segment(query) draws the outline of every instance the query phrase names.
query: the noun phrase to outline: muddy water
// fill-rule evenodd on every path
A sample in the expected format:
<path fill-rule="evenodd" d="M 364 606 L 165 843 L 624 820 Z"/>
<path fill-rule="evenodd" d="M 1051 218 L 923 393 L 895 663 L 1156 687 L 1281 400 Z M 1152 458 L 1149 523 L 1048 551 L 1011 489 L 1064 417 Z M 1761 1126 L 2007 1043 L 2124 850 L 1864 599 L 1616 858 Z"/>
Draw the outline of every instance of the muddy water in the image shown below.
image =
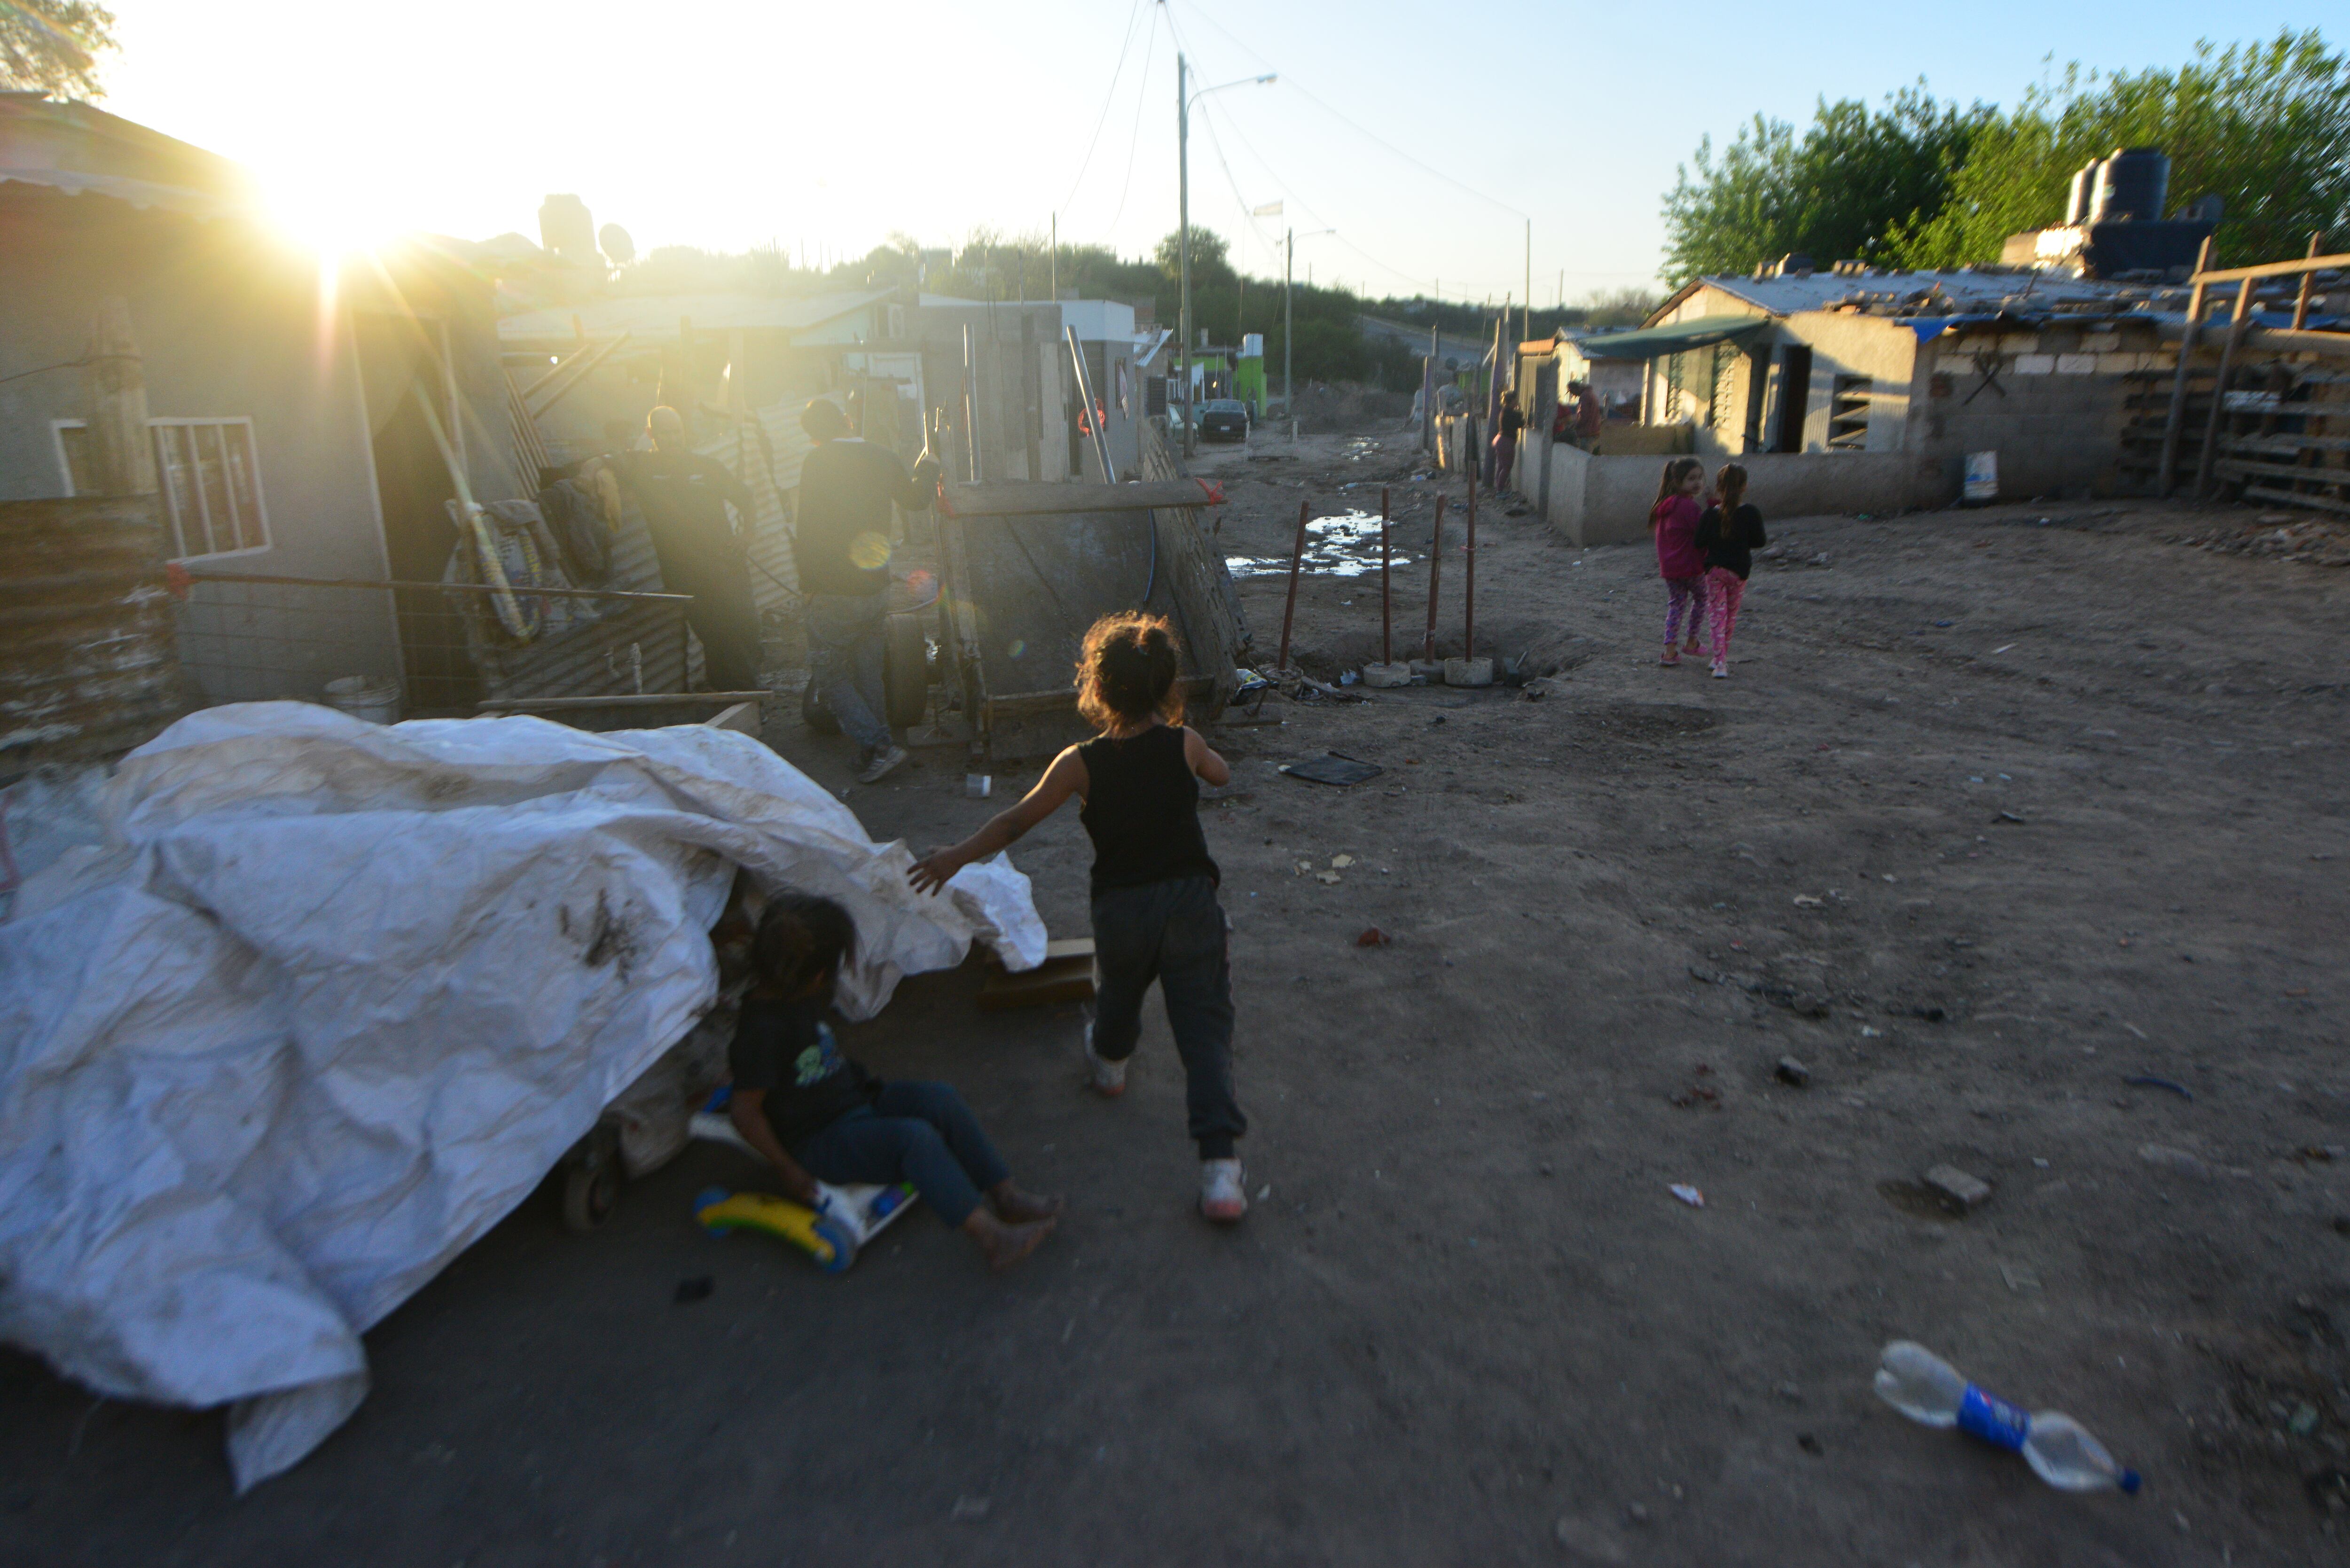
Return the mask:
<path fill-rule="evenodd" d="M 1338 514 L 1309 519 L 1302 571 L 1310 575 L 1345 577 L 1376 576 L 1379 568 L 1381 519 L 1375 514 L 1352 510 Z M 1228 556 L 1227 564 L 1234 579 L 1285 574 L 1290 566 L 1287 555 L 1277 557 Z M 1417 558 L 1403 547 L 1403 524 L 1393 524 L 1390 535 L 1390 569 L 1399 571 Z"/>

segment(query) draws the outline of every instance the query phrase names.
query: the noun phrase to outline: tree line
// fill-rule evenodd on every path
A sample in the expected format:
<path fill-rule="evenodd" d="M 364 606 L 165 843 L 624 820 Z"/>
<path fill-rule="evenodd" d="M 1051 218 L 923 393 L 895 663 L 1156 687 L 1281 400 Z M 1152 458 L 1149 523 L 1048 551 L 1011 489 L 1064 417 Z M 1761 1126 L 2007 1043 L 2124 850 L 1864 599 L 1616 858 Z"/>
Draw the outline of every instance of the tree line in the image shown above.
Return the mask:
<path fill-rule="evenodd" d="M 2073 64 L 2056 79 L 2029 87 L 2012 109 L 1936 100 L 1922 80 L 1872 107 L 1857 99 L 1821 100 L 1806 129 L 1758 115 L 1724 148 L 1704 139 L 1664 200 L 1666 278 L 1677 285 L 1701 274 L 1742 273 L 1792 252 L 1809 254 L 1821 268 L 1841 259 L 1925 270 L 1997 261 L 2006 235 L 2062 222 L 2073 171 L 2120 147 L 2156 146 L 2170 157 L 2172 209 L 2210 193 L 2225 203 L 2214 246 L 2221 265 L 2241 265 L 2299 254 L 2315 232 L 2328 249 L 2350 244 L 2350 60 L 2326 47 L 2318 30 L 2285 30 L 2271 42 L 2200 47 L 2178 67 L 2103 73 Z"/>

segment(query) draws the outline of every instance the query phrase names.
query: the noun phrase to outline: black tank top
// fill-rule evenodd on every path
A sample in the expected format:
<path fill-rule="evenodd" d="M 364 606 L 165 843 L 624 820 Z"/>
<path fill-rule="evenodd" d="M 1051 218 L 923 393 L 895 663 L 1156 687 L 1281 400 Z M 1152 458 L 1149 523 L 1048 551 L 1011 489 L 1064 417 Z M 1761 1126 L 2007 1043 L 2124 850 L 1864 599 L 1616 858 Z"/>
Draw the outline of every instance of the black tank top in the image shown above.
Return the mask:
<path fill-rule="evenodd" d="M 1220 870 L 1209 855 L 1197 812 L 1198 781 L 1185 761 L 1184 731 L 1161 724 L 1123 740 L 1102 736 L 1078 747 L 1088 774 L 1088 794 L 1080 815 L 1097 850 L 1090 880 L 1093 894 L 1201 875 L 1220 882 Z"/>

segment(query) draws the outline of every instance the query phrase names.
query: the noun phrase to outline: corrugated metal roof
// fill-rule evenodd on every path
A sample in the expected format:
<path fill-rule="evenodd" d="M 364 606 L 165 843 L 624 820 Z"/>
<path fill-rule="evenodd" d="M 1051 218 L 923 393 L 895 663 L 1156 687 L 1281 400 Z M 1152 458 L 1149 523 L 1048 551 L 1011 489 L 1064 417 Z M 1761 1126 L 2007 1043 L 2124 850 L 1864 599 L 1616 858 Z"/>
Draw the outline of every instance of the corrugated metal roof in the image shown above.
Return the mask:
<path fill-rule="evenodd" d="M 804 330 L 893 296 L 895 289 L 878 289 L 791 298 L 741 293 L 710 293 L 617 297 L 574 308 L 558 307 L 515 314 L 501 319 L 498 329 L 503 343 L 575 341 L 575 320 L 593 338 L 627 331 L 648 338 L 674 336 L 681 317 L 691 320 L 696 332 L 741 329 Z"/>
<path fill-rule="evenodd" d="M 0 184 L 17 182 L 45 186 L 70 194 L 94 193 L 119 199 L 136 208 L 166 210 L 205 220 L 255 215 L 256 209 L 251 204 L 226 200 L 206 192 L 118 175 L 36 168 L 0 168 Z"/>
<path fill-rule="evenodd" d="M 1885 271 L 1842 275 L 1825 272 L 1761 278 L 1740 275 L 1706 275 L 1682 287 L 1648 318 L 1653 323 L 1675 309 L 1702 285 L 1775 317 L 1830 308 L 1850 301 L 1890 306 L 1930 294 L 1952 314 L 1993 311 L 2003 307 L 2012 314 L 2104 305 L 2117 309 L 2174 291 L 2047 273 L 1949 270 L 1945 271 Z"/>

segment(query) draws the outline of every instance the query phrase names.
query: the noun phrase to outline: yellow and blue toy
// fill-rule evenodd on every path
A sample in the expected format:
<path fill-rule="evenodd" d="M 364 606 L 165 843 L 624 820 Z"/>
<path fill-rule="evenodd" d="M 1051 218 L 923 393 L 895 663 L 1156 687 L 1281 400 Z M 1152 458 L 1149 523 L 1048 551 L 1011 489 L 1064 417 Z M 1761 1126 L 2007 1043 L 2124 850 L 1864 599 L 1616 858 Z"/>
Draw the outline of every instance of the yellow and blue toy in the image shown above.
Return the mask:
<path fill-rule="evenodd" d="M 820 1213 L 806 1205 L 771 1193 L 733 1192 L 715 1187 L 704 1189 L 694 1200 L 695 1217 L 705 1230 L 719 1235 L 743 1228 L 773 1234 L 803 1250 L 827 1272 L 844 1272 L 850 1267 L 859 1248 L 912 1205 L 917 1194 L 910 1184 L 889 1186 L 823 1187 L 829 1212 Z"/>

